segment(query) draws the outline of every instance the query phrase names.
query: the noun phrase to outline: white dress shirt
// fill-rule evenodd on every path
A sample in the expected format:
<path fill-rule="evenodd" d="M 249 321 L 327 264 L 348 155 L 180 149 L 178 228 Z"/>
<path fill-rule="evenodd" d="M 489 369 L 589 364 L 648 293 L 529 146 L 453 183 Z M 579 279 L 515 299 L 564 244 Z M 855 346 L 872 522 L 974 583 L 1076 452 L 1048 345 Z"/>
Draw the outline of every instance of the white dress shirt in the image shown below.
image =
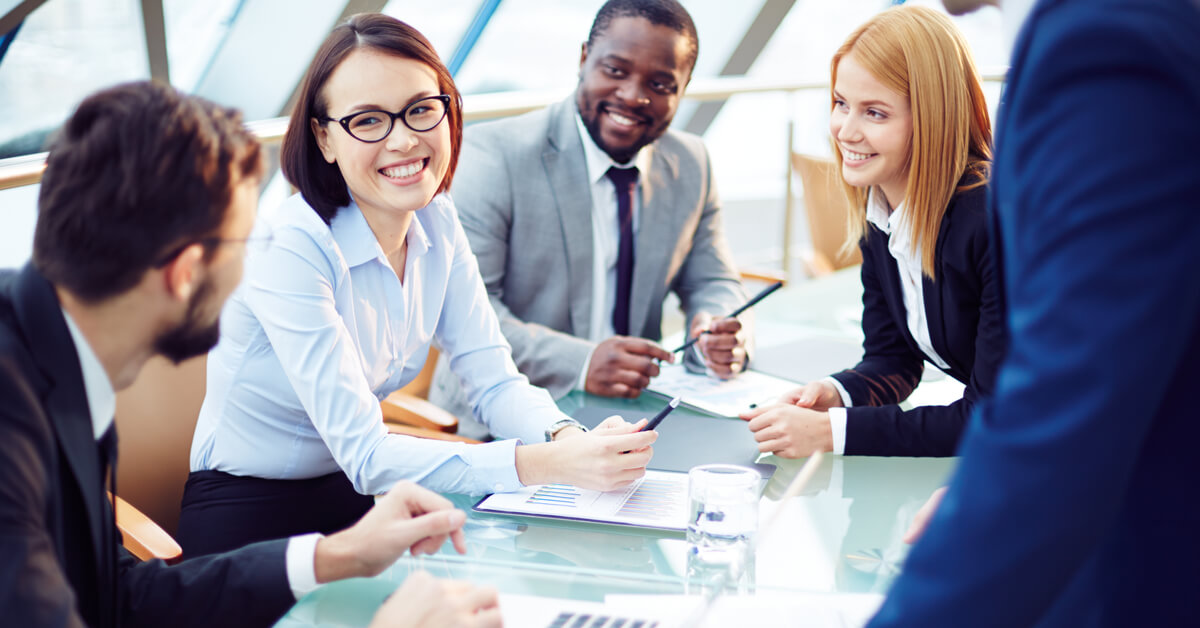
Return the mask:
<path fill-rule="evenodd" d="M 437 491 L 477 494 L 521 488 L 515 466 L 515 446 L 521 442 L 540 442 L 548 425 L 565 417 L 544 390 L 532 387 L 516 370 L 455 209 L 447 196 L 439 195 L 415 214 L 408 232 L 404 281 L 400 282 L 359 208 L 352 202 L 327 226 L 298 194 L 271 214 L 260 217 L 255 232 L 273 234 L 271 247 L 247 257 L 243 281 L 223 310 L 221 343 L 208 357 L 208 387 L 192 445 L 191 468 L 273 479 L 303 479 L 343 471 L 361 494 L 380 494 L 400 480 L 411 480 Z M 502 440 L 477 446 L 387 434 L 378 402 L 413 379 L 421 369 L 434 340 L 462 381 L 474 413 Z"/>
<path fill-rule="evenodd" d="M 649 171 L 652 154 L 650 146 L 644 147 L 628 162 L 619 164 L 594 142 L 578 114 L 574 116 L 583 147 L 592 203 L 593 266 L 589 340 L 598 343 L 615 335 L 612 318 L 616 295 L 616 267 L 619 247 L 620 227 L 615 185 L 606 174 L 611 167 L 624 168 L 637 167 L 640 172 L 631 210 L 632 230 L 636 241 L 640 216 L 642 179 Z M 584 390 L 591 357 L 590 353 L 576 386 Z"/>
<path fill-rule="evenodd" d="M 652 154 L 650 146 L 644 147 L 627 163 L 617 163 L 593 141 L 580 117 L 576 115 L 577 126 L 583 145 L 592 201 L 593 265 L 593 291 L 589 340 L 600 342 L 615 335 L 612 318 L 616 295 L 616 267 L 619 247 L 620 225 L 615 185 L 606 174 L 611 167 L 623 168 L 637 167 L 639 171 L 638 181 L 632 204 L 632 230 L 636 241 L 640 216 L 642 181 L 649 171 Z"/>
<path fill-rule="evenodd" d="M 904 220 L 904 202 L 889 212 L 886 201 L 871 187 L 867 203 L 867 220 L 888 236 L 888 249 L 897 264 L 906 315 L 907 327 L 920 348 L 932 362 L 944 369 L 950 368 L 933 348 L 923 298 L 922 249 L 920 245 L 912 249 L 913 236 L 910 224 Z M 845 446 L 847 411 L 843 408 L 830 408 L 829 414 L 833 436 L 834 453 L 844 454 Z M 843 386 L 834 378 L 826 378 L 837 388 L 845 407 L 852 407 L 852 401 Z"/>
<path fill-rule="evenodd" d="M 106 371 L 74 320 L 66 311 L 62 311 L 79 359 L 86 397 L 92 421 L 94 436 L 98 442 L 113 423 L 116 409 L 116 396 Z M 286 551 L 286 571 L 290 587 L 297 600 L 317 587 L 314 564 L 316 544 L 321 534 L 310 534 L 290 539 Z"/>

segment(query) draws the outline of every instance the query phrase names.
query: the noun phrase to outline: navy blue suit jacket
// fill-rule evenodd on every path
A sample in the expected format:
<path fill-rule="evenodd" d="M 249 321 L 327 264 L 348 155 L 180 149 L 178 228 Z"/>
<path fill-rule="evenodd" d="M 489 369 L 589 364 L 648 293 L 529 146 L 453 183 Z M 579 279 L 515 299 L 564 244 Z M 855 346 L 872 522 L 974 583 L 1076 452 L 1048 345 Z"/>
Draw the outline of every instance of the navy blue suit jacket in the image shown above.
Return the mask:
<path fill-rule="evenodd" d="M 0 624 L 16 626 L 269 626 L 295 602 L 287 580 L 285 560 L 286 540 L 261 543 L 224 555 L 194 559 L 169 567 L 159 560 L 140 562 L 120 547 L 102 480 L 100 449 L 95 439 L 78 357 L 53 287 L 29 265 L 21 273 L 0 272 Z"/>
<path fill-rule="evenodd" d="M 1038 3 L 1017 42 L 1000 119 L 992 194 L 1000 239 L 1010 343 L 991 399 L 981 402 L 962 439 L 960 465 L 942 503 L 872 626 L 1178 626 L 1200 622 L 1197 567 L 1200 562 L 1200 458 L 1195 386 L 1200 379 L 1200 55 L 1200 6 L 1193 0 L 1058 0 Z"/>
<path fill-rule="evenodd" d="M 853 404 L 847 411 L 845 455 L 953 456 L 961 433 L 977 400 L 990 393 L 1004 349 L 1003 311 L 987 214 L 987 186 L 956 193 L 944 214 L 935 246 L 935 280 L 923 279 L 924 308 L 933 347 L 950 368 L 942 370 L 967 386 L 962 399 L 946 406 L 924 406 L 905 411 L 897 404 L 907 398 L 920 381 L 926 356 L 910 333 L 897 264 L 888 249 L 888 235 L 871 224 L 862 244 L 864 358 L 855 367 L 834 375 L 851 397 Z"/>

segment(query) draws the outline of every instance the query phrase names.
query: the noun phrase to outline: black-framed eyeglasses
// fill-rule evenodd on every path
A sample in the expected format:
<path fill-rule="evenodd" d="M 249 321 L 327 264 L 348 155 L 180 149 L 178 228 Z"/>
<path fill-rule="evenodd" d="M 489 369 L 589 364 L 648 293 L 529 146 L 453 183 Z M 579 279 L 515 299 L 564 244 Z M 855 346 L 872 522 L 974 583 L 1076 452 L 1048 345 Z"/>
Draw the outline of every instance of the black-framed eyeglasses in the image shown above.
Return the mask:
<path fill-rule="evenodd" d="M 449 95 L 442 94 L 419 99 L 409 104 L 399 112 L 395 113 L 382 110 L 370 110 L 357 112 L 339 119 L 324 117 L 317 118 L 321 123 L 338 122 L 350 136 L 364 143 L 375 143 L 383 140 L 390 135 L 396 119 L 400 119 L 405 126 L 415 132 L 427 132 L 438 126 L 447 114 L 452 99 Z"/>
<path fill-rule="evenodd" d="M 200 243 L 205 249 L 231 243 L 244 243 L 249 251 L 263 251 L 269 247 L 273 239 L 273 234 L 251 236 L 244 238 L 203 237 L 187 241 L 170 250 L 159 258 L 154 264 L 154 268 L 161 268 L 173 260 L 189 246 Z"/>

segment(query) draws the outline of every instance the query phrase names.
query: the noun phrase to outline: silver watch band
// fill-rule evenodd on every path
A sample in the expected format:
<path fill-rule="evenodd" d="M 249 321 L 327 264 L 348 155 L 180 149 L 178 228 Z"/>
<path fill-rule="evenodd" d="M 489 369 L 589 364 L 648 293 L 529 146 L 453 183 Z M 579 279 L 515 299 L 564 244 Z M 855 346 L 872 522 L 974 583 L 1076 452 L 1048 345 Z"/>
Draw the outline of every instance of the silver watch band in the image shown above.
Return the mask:
<path fill-rule="evenodd" d="M 563 429 L 570 427 L 576 427 L 586 433 L 588 429 L 576 420 L 572 418 L 565 418 L 552 423 L 545 431 L 545 436 L 546 442 L 551 442 L 556 434 Z"/>

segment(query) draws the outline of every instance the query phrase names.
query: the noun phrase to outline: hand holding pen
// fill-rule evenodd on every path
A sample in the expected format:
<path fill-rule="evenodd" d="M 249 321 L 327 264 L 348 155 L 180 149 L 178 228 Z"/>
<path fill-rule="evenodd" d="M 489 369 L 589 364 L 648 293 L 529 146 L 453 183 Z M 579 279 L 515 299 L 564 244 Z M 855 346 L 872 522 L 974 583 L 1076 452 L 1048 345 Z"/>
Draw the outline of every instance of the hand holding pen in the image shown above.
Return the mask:
<path fill-rule="evenodd" d="M 695 344 L 701 341 L 704 356 L 710 369 L 718 376 L 724 378 L 731 377 L 741 371 L 745 365 L 746 356 L 743 339 L 740 333 L 743 325 L 736 318 L 782 286 L 782 282 L 776 282 L 760 292 L 725 318 L 714 320 L 706 313 L 697 314 L 693 322 L 689 340 L 671 353 L 685 352 Z M 710 336 L 702 341 L 705 336 Z"/>

